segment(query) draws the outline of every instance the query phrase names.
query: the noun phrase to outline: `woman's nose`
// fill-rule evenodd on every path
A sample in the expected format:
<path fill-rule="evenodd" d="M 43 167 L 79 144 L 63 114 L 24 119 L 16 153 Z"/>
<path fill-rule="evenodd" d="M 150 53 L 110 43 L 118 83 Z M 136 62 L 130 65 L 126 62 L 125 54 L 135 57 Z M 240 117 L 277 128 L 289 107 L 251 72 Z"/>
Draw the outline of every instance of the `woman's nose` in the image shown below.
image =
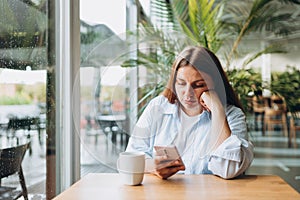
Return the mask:
<path fill-rule="evenodd" d="M 185 89 L 185 92 L 187 96 L 193 96 L 194 94 L 194 90 L 192 86 L 188 84 L 187 85 Z"/>

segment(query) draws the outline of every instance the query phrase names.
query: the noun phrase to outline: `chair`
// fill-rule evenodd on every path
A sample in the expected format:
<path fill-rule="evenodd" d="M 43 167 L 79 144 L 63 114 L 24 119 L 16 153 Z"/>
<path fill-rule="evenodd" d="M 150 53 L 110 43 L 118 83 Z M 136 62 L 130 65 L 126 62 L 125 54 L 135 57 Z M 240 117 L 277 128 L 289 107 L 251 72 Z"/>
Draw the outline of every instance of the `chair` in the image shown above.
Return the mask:
<path fill-rule="evenodd" d="M 284 136 L 288 136 L 287 123 L 287 114 L 286 105 L 284 99 L 281 97 L 277 96 L 273 95 L 275 96 L 271 96 L 271 107 L 265 109 L 264 118 L 264 129 L 269 131 L 274 130 L 274 126 L 281 126 L 284 132 Z"/>
<path fill-rule="evenodd" d="M 16 134 L 16 131 L 19 130 L 23 130 L 24 132 L 23 136 L 26 136 L 29 140 L 31 137 L 30 131 L 33 130 L 37 130 L 38 132 L 40 144 L 41 144 L 41 129 L 42 129 L 39 117 L 26 117 L 22 118 L 12 117 L 11 119 L 10 117 L 7 127 L 7 138 L 16 138 L 17 140 L 17 145 L 19 142 L 19 138 Z M 29 145 L 30 155 L 32 154 L 32 149 Z M 27 130 L 27 134 L 26 132 Z"/>
<path fill-rule="evenodd" d="M 13 135 L 10 136 L 15 137 L 15 131 L 18 130 L 26 130 L 29 132 L 32 130 L 38 130 L 39 134 L 40 134 L 41 129 L 40 125 L 40 121 L 39 117 L 29 117 L 21 118 L 14 117 L 10 118 L 8 123 L 7 130 L 9 132 Z M 30 138 L 30 134 L 27 134 L 27 137 Z"/>
<path fill-rule="evenodd" d="M 262 95 L 257 95 L 252 97 L 252 103 L 254 115 L 254 124 L 255 130 L 258 130 L 258 122 L 260 117 L 262 133 L 263 135 L 265 134 L 264 130 L 264 122 L 265 108 L 268 107 L 268 106 L 265 99 Z"/>
<path fill-rule="evenodd" d="M 25 200 L 28 200 L 28 194 L 24 176 L 23 173 L 22 167 L 22 163 L 25 153 L 29 146 L 30 142 L 27 143 L 22 145 L 3 149 L 0 150 L 0 189 L 0 199 L 12 199 L 14 200 L 19 198 L 23 196 Z M 19 178 L 20 186 L 21 184 L 22 191 L 17 191 L 16 188 L 10 187 L 3 187 L 1 184 L 1 180 L 6 177 L 8 177 L 15 174 L 18 174 Z"/>
<path fill-rule="evenodd" d="M 290 136 L 291 140 L 293 137 L 294 141 L 294 147 L 297 148 L 296 135 L 298 130 L 299 132 L 300 130 L 300 112 L 296 112 L 296 113 L 291 114 L 290 119 Z"/>
<path fill-rule="evenodd" d="M 119 120 L 117 114 L 116 116 L 104 116 L 103 119 L 97 118 L 96 119 L 96 120 L 106 136 L 107 137 L 106 142 L 106 146 L 108 146 L 108 140 L 109 140 L 115 145 L 120 144 L 120 148 L 125 149 L 127 145 L 129 139 L 129 135 L 127 133 L 123 128 L 123 124 L 124 124 L 126 118 L 123 115 Z M 120 141 L 120 143 L 118 143 L 117 137 L 119 137 Z"/>

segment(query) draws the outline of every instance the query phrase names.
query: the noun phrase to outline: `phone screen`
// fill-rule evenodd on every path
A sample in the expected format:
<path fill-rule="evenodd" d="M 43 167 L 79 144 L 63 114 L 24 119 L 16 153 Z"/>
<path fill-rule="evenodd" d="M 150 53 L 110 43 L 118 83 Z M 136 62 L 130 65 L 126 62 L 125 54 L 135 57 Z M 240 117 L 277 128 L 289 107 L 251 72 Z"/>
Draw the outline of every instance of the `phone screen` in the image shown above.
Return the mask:
<path fill-rule="evenodd" d="M 157 156 L 164 156 L 167 158 L 163 160 L 157 165 L 157 168 L 162 168 L 170 166 L 170 167 L 174 167 L 174 165 L 170 164 L 176 160 L 179 160 L 183 165 L 180 154 L 179 154 L 177 149 L 175 145 L 171 145 L 173 146 L 154 146 L 155 151 Z"/>

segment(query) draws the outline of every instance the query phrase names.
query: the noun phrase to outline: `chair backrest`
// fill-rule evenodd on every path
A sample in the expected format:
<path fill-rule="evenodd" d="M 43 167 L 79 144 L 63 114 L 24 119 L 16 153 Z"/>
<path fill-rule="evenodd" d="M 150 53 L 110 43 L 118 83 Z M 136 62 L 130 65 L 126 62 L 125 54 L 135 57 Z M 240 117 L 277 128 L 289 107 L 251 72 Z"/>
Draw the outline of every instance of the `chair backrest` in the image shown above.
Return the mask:
<path fill-rule="evenodd" d="M 265 116 L 270 119 L 281 119 L 282 115 L 283 113 L 284 115 L 284 110 L 280 109 L 277 109 L 269 108 L 265 110 Z"/>
<path fill-rule="evenodd" d="M 253 111 L 256 112 L 263 112 L 266 106 L 265 100 L 264 100 L 263 96 L 257 95 L 259 96 L 254 96 L 252 97 Z"/>
<path fill-rule="evenodd" d="M 271 107 L 276 110 L 286 111 L 286 105 L 283 97 L 277 96 L 278 95 L 274 95 L 272 96 L 271 97 Z"/>
<path fill-rule="evenodd" d="M 39 122 L 39 119 L 34 117 L 28 117 L 26 118 L 20 118 L 22 119 L 16 118 L 10 118 L 8 124 L 7 129 L 16 129 L 14 130 L 22 129 L 26 129 L 30 130 L 32 125 L 38 126 Z"/>
<path fill-rule="evenodd" d="M 29 146 L 29 143 L 28 143 L 17 146 L 3 149 L 0 150 L 0 178 L 6 177 L 16 173 L 19 172 L 23 158 L 24 158 L 25 153 Z"/>

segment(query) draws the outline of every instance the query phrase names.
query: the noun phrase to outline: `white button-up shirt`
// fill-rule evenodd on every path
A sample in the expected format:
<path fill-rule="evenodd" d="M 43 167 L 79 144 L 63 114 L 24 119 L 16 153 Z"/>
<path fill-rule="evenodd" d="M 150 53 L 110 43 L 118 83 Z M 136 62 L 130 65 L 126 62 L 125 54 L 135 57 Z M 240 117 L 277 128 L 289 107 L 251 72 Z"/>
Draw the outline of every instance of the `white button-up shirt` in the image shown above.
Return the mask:
<path fill-rule="evenodd" d="M 142 114 L 139 119 L 130 138 L 126 151 L 142 151 L 146 153 L 147 157 L 153 157 L 154 150 L 154 146 L 159 146 L 176 145 L 186 167 L 185 174 L 214 174 L 227 179 L 235 177 L 243 173 L 250 165 L 253 159 L 253 147 L 252 143 L 248 141 L 247 131 L 247 127 L 244 113 L 237 107 L 230 105 L 226 107 L 226 116 L 231 132 L 231 136 L 224 141 L 218 148 L 213 151 L 209 151 L 209 140 L 211 125 L 211 114 L 206 111 L 202 112 L 199 116 L 199 120 L 193 125 L 190 131 L 181 131 L 185 129 L 181 125 L 181 121 L 179 115 L 177 104 L 170 104 L 164 96 L 158 96 L 151 100 L 151 101 Z"/>

